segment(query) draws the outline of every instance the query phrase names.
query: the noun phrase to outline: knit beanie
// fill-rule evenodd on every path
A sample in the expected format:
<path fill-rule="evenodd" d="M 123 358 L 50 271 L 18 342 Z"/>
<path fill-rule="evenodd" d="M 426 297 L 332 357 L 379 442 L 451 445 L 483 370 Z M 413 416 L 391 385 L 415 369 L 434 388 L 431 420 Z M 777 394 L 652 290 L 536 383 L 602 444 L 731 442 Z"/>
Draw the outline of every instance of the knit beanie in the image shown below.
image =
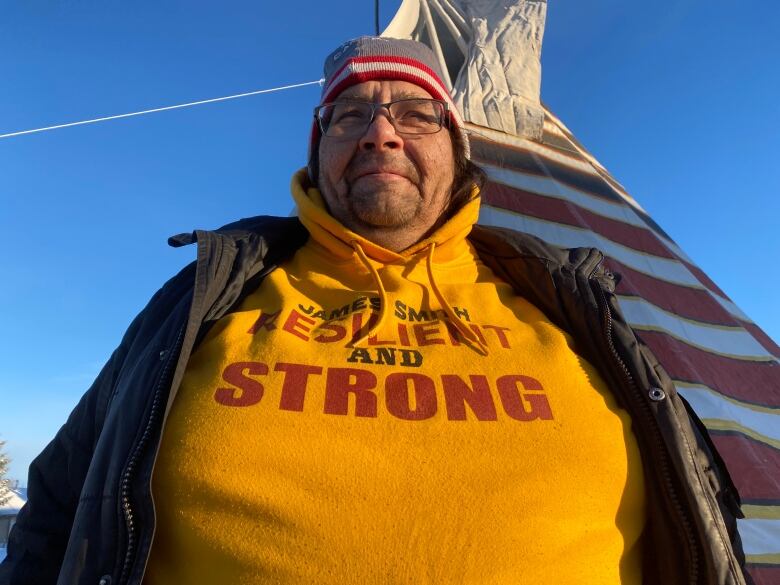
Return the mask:
<path fill-rule="evenodd" d="M 459 134 L 465 158 L 470 159 L 469 140 L 460 115 L 448 90 L 442 80 L 441 70 L 434 54 L 428 46 L 414 40 L 364 36 L 343 43 L 327 57 L 324 64 L 324 81 L 320 104 L 332 101 L 347 88 L 363 82 L 375 80 L 399 80 L 413 83 L 428 92 L 432 98 L 441 100 L 447 103 L 450 130 Z M 313 157 L 317 152 L 321 136 L 319 127 L 315 119 L 312 127 L 309 148 L 309 177 L 314 181 L 317 175 Z"/>

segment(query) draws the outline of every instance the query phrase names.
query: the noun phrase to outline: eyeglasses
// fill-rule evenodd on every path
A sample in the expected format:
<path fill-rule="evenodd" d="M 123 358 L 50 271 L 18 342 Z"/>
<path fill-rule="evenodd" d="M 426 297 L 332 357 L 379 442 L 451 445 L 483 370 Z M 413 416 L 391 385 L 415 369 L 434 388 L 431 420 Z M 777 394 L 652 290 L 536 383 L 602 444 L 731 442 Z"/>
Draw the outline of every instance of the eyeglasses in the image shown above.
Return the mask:
<path fill-rule="evenodd" d="M 445 101 L 423 98 L 412 98 L 402 99 L 381 104 L 361 101 L 342 101 L 323 104 L 314 109 L 314 114 L 323 135 L 330 137 L 353 138 L 363 135 L 375 118 L 378 109 L 387 109 L 388 117 L 396 132 L 403 134 L 432 134 L 439 131 L 447 118 L 448 107 Z"/>

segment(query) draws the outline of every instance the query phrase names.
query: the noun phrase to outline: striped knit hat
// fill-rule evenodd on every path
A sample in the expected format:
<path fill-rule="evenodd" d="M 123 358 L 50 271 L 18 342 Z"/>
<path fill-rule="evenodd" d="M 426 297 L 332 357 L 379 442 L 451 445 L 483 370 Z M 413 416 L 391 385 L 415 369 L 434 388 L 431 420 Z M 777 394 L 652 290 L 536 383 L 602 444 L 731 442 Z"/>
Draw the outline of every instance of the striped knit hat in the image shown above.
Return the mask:
<path fill-rule="evenodd" d="M 320 104 L 331 102 L 348 87 L 368 81 L 377 80 L 398 80 L 410 82 L 427 91 L 432 97 L 446 102 L 448 106 L 450 129 L 459 133 L 466 158 L 470 158 L 469 140 L 460 115 L 449 92 L 443 82 L 440 68 L 436 58 L 430 48 L 419 42 L 413 40 L 363 36 L 349 41 L 340 46 L 327 57 L 324 64 L 324 82 Z M 313 124 L 310 143 L 309 158 L 310 163 L 309 174 L 312 178 L 316 177 L 316 169 L 311 168 L 313 155 L 317 152 L 320 139 L 320 131 L 315 119 Z"/>

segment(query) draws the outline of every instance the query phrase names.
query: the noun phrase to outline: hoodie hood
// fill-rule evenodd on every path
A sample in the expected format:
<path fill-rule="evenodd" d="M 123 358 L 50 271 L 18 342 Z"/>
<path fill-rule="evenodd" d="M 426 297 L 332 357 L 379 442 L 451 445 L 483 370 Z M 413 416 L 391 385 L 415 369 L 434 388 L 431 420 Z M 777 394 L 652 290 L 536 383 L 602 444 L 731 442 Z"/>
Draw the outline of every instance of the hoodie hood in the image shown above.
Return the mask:
<path fill-rule="evenodd" d="M 337 257 L 343 259 L 354 258 L 372 275 L 380 300 L 379 317 L 354 344 L 359 345 L 382 329 L 390 312 L 388 294 L 378 268 L 387 265 L 406 265 L 421 256 L 425 258 L 429 292 L 437 299 L 448 318 L 466 342 L 480 354 L 488 354 L 486 344 L 458 315 L 441 291 L 436 281 L 434 264 L 447 262 L 470 253 L 470 248 L 466 239 L 478 218 L 480 201 L 478 186 L 474 186 L 470 200 L 451 218 L 426 238 L 399 253 L 387 249 L 348 229 L 329 213 L 320 191 L 314 187 L 304 187 L 307 176 L 306 170 L 302 169 L 294 175 L 291 185 L 291 192 L 298 209 L 300 219 L 311 235 L 312 241 Z"/>

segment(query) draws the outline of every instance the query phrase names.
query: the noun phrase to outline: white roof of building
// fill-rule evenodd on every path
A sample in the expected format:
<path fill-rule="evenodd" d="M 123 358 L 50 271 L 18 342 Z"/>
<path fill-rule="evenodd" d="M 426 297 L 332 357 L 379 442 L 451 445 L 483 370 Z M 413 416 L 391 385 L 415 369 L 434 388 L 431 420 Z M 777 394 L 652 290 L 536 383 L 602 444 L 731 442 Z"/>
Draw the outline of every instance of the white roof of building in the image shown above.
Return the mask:
<path fill-rule="evenodd" d="M 0 506 L 0 516 L 17 514 L 21 508 L 26 502 L 26 489 L 19 488 L 15 489 L 11 489 L 10 498 L 6 503 Z"/>

